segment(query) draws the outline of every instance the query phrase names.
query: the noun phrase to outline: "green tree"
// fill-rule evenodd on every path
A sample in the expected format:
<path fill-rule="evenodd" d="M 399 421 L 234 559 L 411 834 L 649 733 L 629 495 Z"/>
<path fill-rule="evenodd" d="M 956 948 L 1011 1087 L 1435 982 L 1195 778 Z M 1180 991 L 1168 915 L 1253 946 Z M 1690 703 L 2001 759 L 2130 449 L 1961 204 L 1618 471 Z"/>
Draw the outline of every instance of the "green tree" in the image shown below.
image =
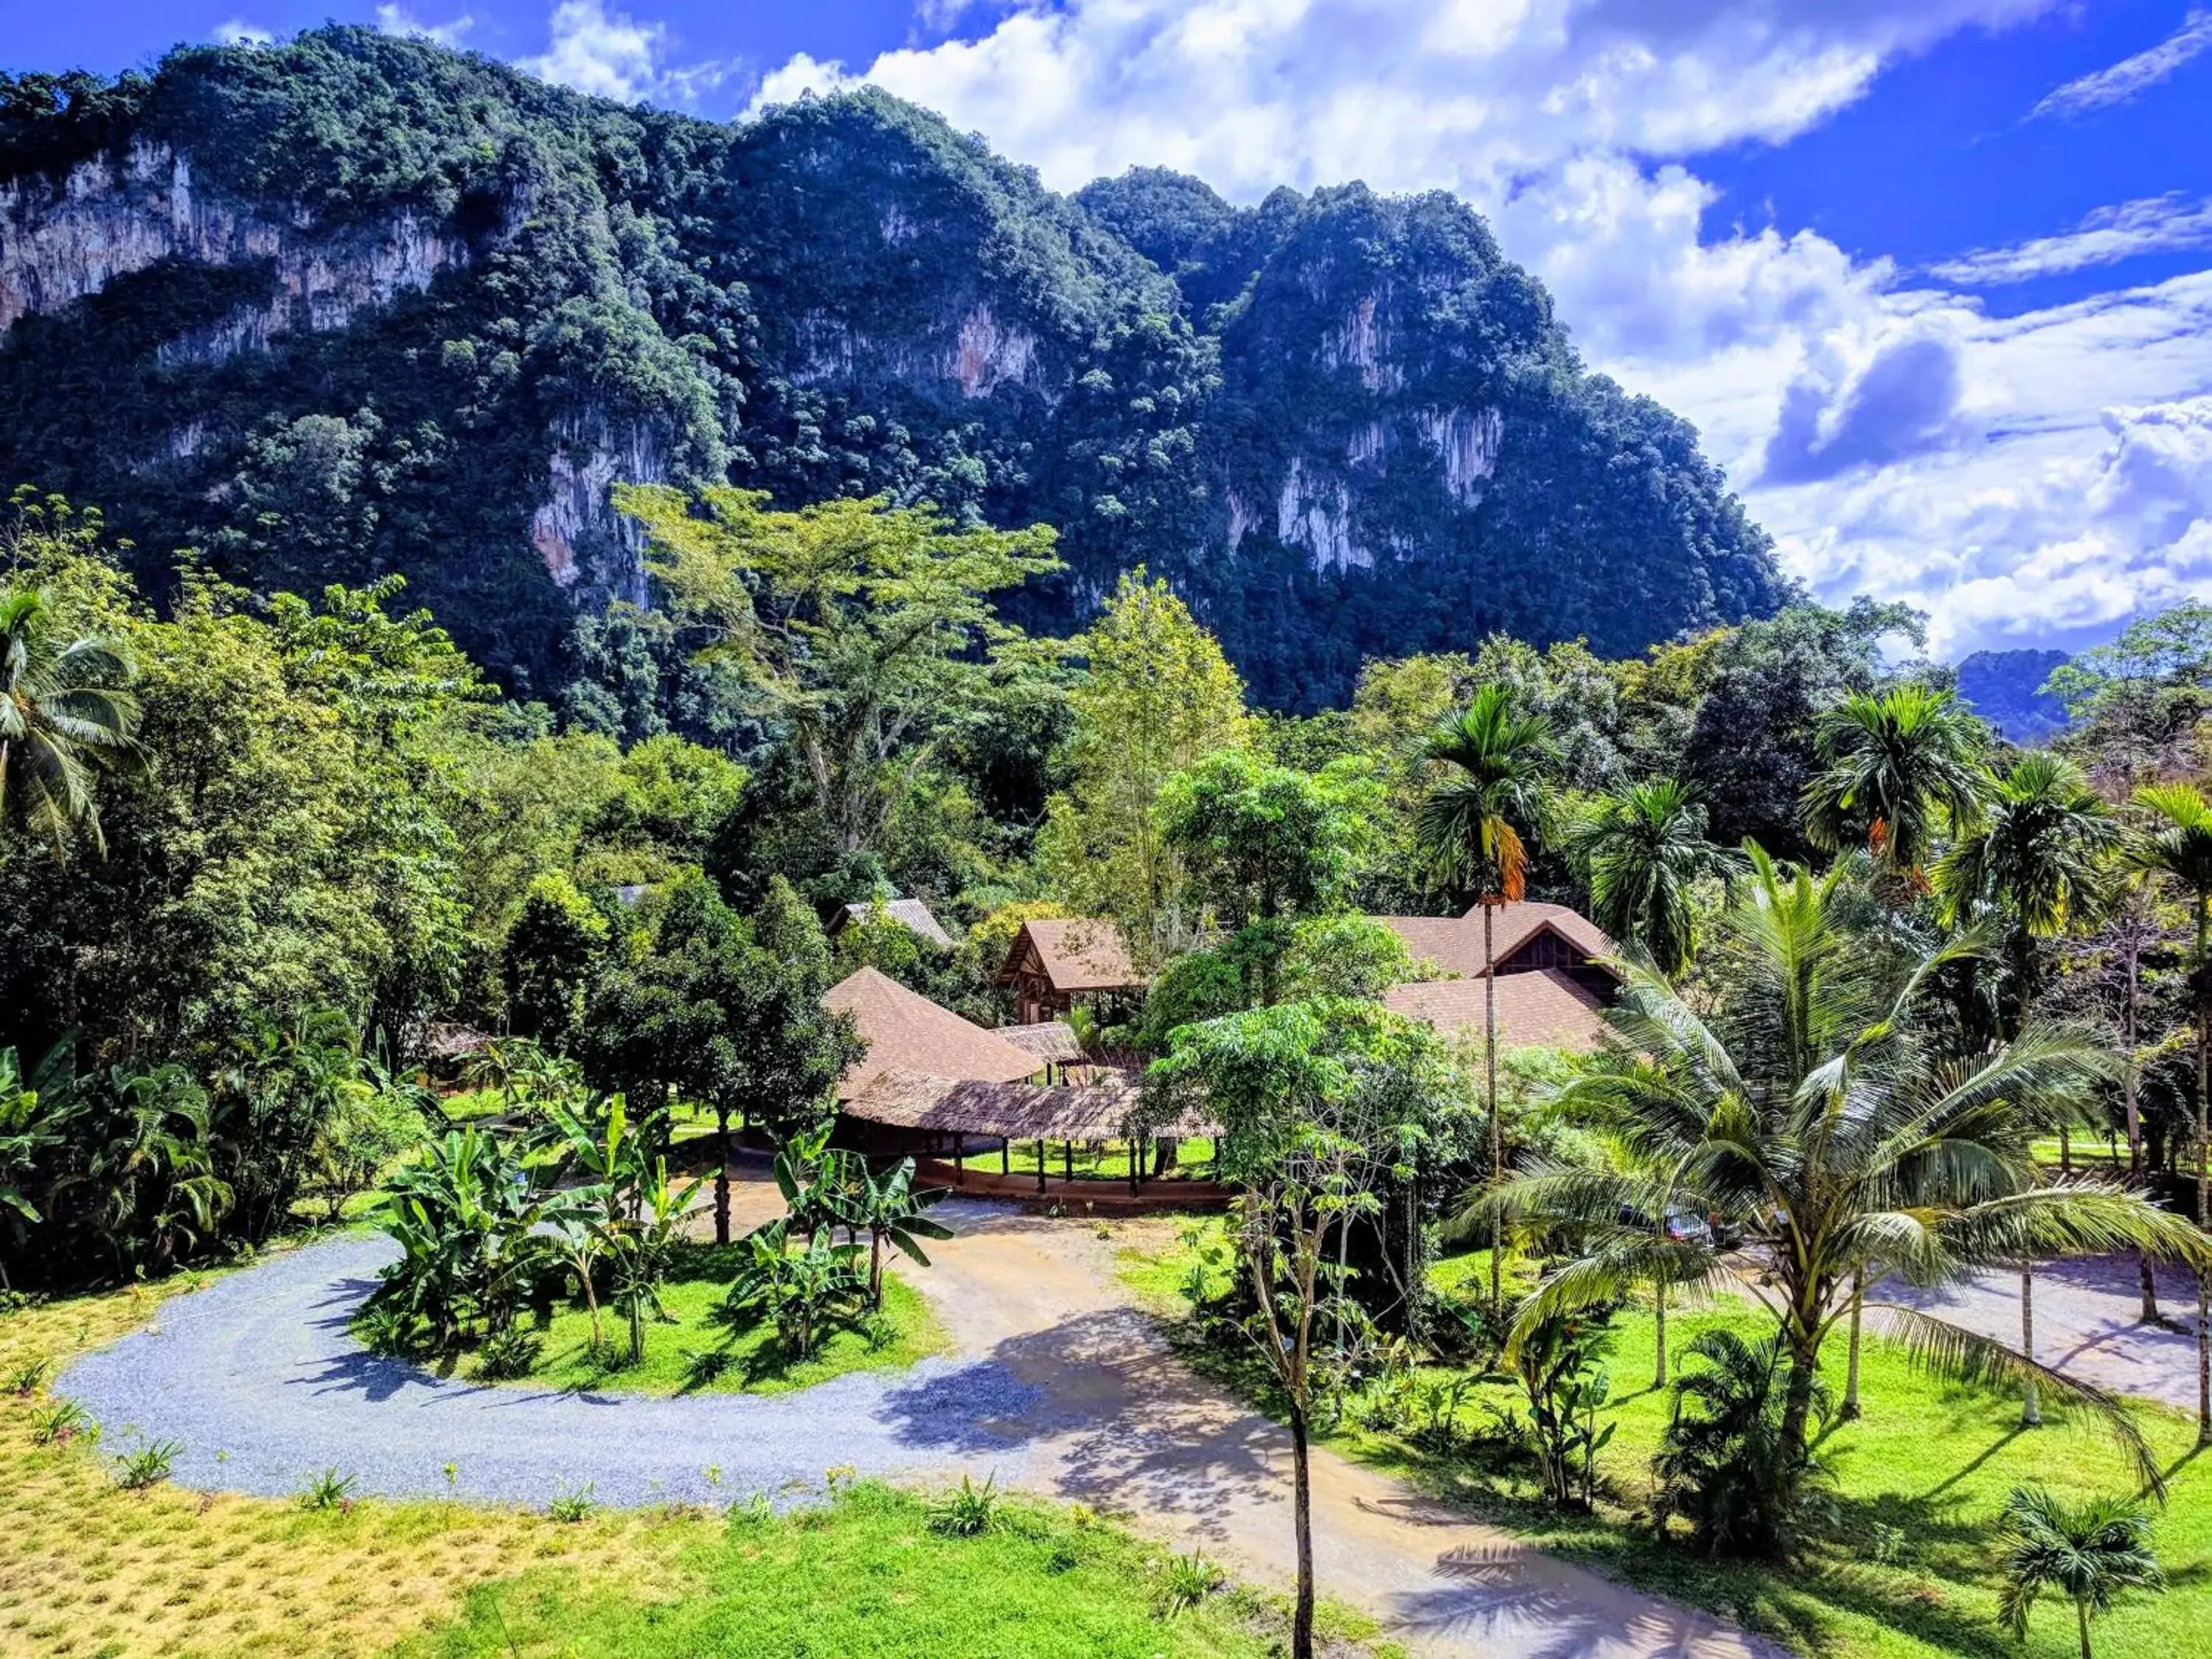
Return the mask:
<path fill-rule="evenodd" d="M 1677 973 L 1686 965 L 1694 950 L 1692 885 L 1699 878 L 1728 868 L 1728 855 L 1705 838 L 1705 814 L 1688 787 L 1670 778 L 1630 784 L 1595 802 L 1572 830 L 1569 848 L 1582 871 L 1591 896 L 1593 916 L 1614 939 L 1636 945 L 1664 972 Z"/>
<path fill-rule="evenodd" d="M 1409 1174 L 1455 1106 L 1461 1081 L 1432 1032 L 1364 1001 L 1320 1001 L 1263 1008 L 1179 1029 L 1167 1054 L 1147 1068 L 1141 1121 L 1167 1122 L 1186 1111 L 1201 1111 L 1222 1124 L 1222 1173 L 1241 1192 L 1237 1244 L 1256 1308 L 1246 1328 L 1286 1405 L 1291 1436 L 1297 1583 L 1291 1641 L 1293 1659 L 1311 1659 L 1316 1588 L 1311 1540 L 1310 1434 L 1315 1408 L 1337 1380 L 1342 1356 L 1316 1342 L 1316 1324 L 1346 1291 L 1340 1272 L 1332 1276 L 1327 1260 L 1333 1231 L 1340 1241 L 1355 1221 L 1379 1209 L 1375 1188 L 1393 1173 Z"/>
<path fill-rule="evenodd" d="M 2014 1034 L 2035 1008 L 2041 980 L 2040 942 L 2064 933 L 2071 922 L 2093 913 L 2101 896 L 2107 855 L 2119 828 L 2077 767 L 2058 756 L 2039 751 L 2021 757 L 1996 786 L 1980 828 L 1955 843 L 1936 866 L 1935 882 L 1944 900 L 1946 920 L 1954 925 L 1982 906 L 1992 906 L 2005 918 L 2011 945 L 2010 1018 L 2001 1022 L 2006 1035 Z M 2021 1267 L 2022 1352 L 2033 1355 L 2033 1264 Z M 2033 1378 L 2026 1384 L 2023 1421 L 2033 1426 L 2041 1421 Z M 2061 1137 L 2069 1133 L 2070 1117 L 2060 1117 Z M 2053 1104 L 2069 1114 L 2073 1103 L 2061 1099 Z"/>
<path fill-rule="evenodd" d="M 2197 1032 L 2194 1103 L 2197 1223 L 2200 1230 L 2212 1225 L 2212 1165 L 2207 1148 L 2212 1142 L 2212 1119 L 2208 1119 L 2208 1091 L 2212 1091 L 2212 806 L 2193 786 L 2171 783 L 2139 789 L 2135 802 L 2149 816 L 2148 830 L 2126 842 L 2122 857 L 2128 865 L 2141 872 L 2166 878 L 2189 895 L 2192 923 L 2191 979 L 2196 1002 Z M 2198 1445 L 2212 1444 L 2212 1277 L 2201 1267 L 2197 1277 Z"/>
<path fill-rule="evenodd" d="M 1641 1167 L 1623 1171 L 1538 1164 L 1492 1199 L 1492 1212 L 1584 1237 L 1589 1248 L 1545 1279 L 1520 1310 L 1518 1323 L 1613 1297 L 1662 1272 L 1675 1283 L 1713 1280 L 1726 1271 L 1711 1240 L 1665 1240 L 1619 1224 L 1621 1211 L 1656 1216 L 1672 1205 L 1723 1219 L 1771 1269 L 1780 1335 L 1791 1364 L 1782 1425 L 1786 1449 L 1802 1470 L 1823 1341 L 1852 1301 L 1839 1295 L 1856 1273 L 1879 1264 L 1919 1283 L 1938 1282 L 1972 1267 L 2039 1255 L 2098 1254 L 2128 1244 L 2202 1264 L 2208 1249 L 2197 1229 L 2127 1188 L 2088 1180 L 2047 1186 L 2034 1179 L 2031 1146 L 2043 1102 L 2110 1069 L 2096 1043 L 2062 1029 L 2031 1024 L 2009 1043 L 1959 1060 L 1946 1058 L 1929 982 L 1947 966 L 1989 949 L 1971 934 L 1911 959 L 1900 973 L 1845 925 L 1851 902 L 1841 866 L 1822 878 L 1774 864 L 1753 848 L 1752 868 L 1724 918 L 1713 994 L 1693 1005 L 1656 969 L 1631 963 L 1607 1047 L 1577 1070 L 1560 1094 L 1561 1109 L 1638 1148 Z M 1880 1308 L 1925 1364 L 1954 1375 L 2025 1381 L 2097 1412 L 2154 1487 L 2159 1474 L 2127 1413 L 2111 1397 L 1989 1340 L 1907 1307 Z"/>
<path fill-rule="evenodd" d="M 566 1052 L 586 1020 L 588 988 L 611 936 L 608 921 L 566 875 L 556 871 L 542 874 L 531 883 L 523 905 L 506 938 L 501 956 L 510 1030 L 558 1052 Z"/>
<path fill-rule="evenodd" d="M 53 594 L 40 587 L 0 587 L 0 814 L 15 817 L 50 842 L 58 857 L 64 853 L 71 831 L 82 828 L 106 851 L 92 780 L 94 771 L 131 757 L 138 714 L 131 661 L 115 641 L 85 635 L 66 639 Z"/>
<path fill-rule="evenodd" d="M 1534 832 L 1548 813 L 1547 774 L 1553 757 L 1548 726 L 1540 717 L 1521 710 L 1503 687 L 1480 687 L 1466 711 L 1431 734 L 1424 755 L 1449 771 L 1422 803 L 1417 822 L 1419 836 L 1434 877 L 1445 885 L 1476 894 L 1483 913 L 1485 999 L 1485 1103 L 1491 1126 L 1492 1178 L 1503 1179 L 1504 1166 L 1504 1128 L 1498 1102 L 1493 915 L 1497 907 L 1524 897 L 1528 858 L 1522 831 Z M 1491 1253 L 1492 1303 L 1502 1303 L 1502 1239 Z"/>
<path fill-rule="evenodd" d="M 58 1044 L 26 1076 L 15 1048 L 0 1048 L 0 1218 L 5 1221 L 9 1248 L 0 1257 L 0 1293 L 12 1288 L 7 1263 L 21 1247 L 27 1230 L 45 1219 L 32 1196 L 43 1157 L 66 1145 L 66 1131 L 77 1109 L 70 1048 Z"/>
<path fill-rule="evenodd" d="M 1248 748 L 1255 729 L 1245 709 L 1243 687 L 1218 645 L 1164 581 L 1152 580 L 1141 567 L 1123 575 L 1090 629 L 1069 643 L 1087 669 L 1068 695 L 1075 724 L 1063 757 L 1071 776 L 1067 790 L 1052 799 L 1039 848 L 1051 886 L 1082 914 L 1115 917 L 1144 966 L 1152 966 L 1189 943 L 1195 920 L 1186 913 L 1183 867 L 1176 849 L 1161 836 L 1155 806 L 1168 781 L 1218 751 Z"/>
<path fill-rule="evenodd" d="M 2063 703 L 2072 726 L 2060 744 L 2089 765 L 2114 793 L 2195 762 L 2196 732 L 2212 699 L 2212 605 L 2192 599 L 2131 623 L 2116 639 L 2075 655 L 2052 673 L 2045 689 Z"/>
<path fill-rule="evenodd" d="M 1290 944 L 1289 925 L 1295 918 L 1333 908 L 1352 878 L 1380 790 L 1358 763 L 1338 763 L 1316 775 L 1261 762 L 1245 750 L 1222 750 L 1167 781 L 1157 807 L 1162 840 L 1180 853 L 1190 872 L 1194 894 L 1212 903 L 1237 934 L 1237 951 L 1251 966 L 1250 981 L 1262 1005 L 1274 1001 L 1279 960 Z"/>
<path fill-rule="evenodd" d="M 966 722 L 986 715 L 995 676 L 1033 650 L 1024 635 L 998 617 L 991 596 L 1059 568 L 1051 529 L 963 529 L 931 508 L 893 508 L 881 500 L 837 499 L 790 513 L 770 509 L 766 492 L 710 488 L 696 501 L 667 487 L 618 486 L 615 503 L 650 537 L 650 564 L 684 621 L 708 633 L 709 651 L 733 657 L 769 714 L 790 732 L 835 857 L 872 845 L 910 780 Z"/>
<path fill-rule="evenodd" d="M 1853 692 L 1819 717 L 1814 745 L 1823 769 L 1807 787 L 1802 801 L 1807 836 L 1815 847 L 1839 853 L 1863 844 L 1879 869 L 1924 890 L 1925 872 L 1942 836 L 1969 836 L 1979 823 L 1989 777 L 1984 762 L 1986 728 L 1948 692 L 1908 684 L 1881 693 Z"/>
<path fill-rule="evenodd" d="M 2127 1589 L 2163 1590 L 2166 1583 L 2152 1547 L 2150 1518 L 2142 1504 L 2132 1498 L 2100 1496 L 2074 1504 L 2040 1486 L 2016 1486 L 2009 1493 L 2001 1515 L 1999 1533 L 2005 1549 L 1998 1616 L 2017 1641 L 2025 1642 L 2033 1607 L 2045 1590 L 2054 1590 L 2072 1602 L 2076 1612 L 2080 1659 L 2092 1659 L 2091 1620 L 2110 1611 L 2118 1595 Z"/>

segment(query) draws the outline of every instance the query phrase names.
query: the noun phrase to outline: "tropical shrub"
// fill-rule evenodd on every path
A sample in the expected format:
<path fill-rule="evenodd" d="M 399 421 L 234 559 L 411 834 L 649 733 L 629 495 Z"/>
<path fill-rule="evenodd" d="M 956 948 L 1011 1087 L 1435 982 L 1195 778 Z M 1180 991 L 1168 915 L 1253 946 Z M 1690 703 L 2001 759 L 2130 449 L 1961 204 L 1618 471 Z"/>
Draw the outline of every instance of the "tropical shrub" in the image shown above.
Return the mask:
<path fill-rule="evenodd" d="M 1772 1560 L 1784 1558 L 1799 1535 L 1807 1485 L 1820 1473 L 1808 1450 L 1787 1431 L 1785 1419 L 1790 1359 L 1780 1336 L 1749 1342 L 1730 1330 L 1702 1332 L 1686 1349 L 1686 1358 L 1705 1362 L 1675 1378 L 1674 1408 L 1653 1466 L 1659 1489 L 1655 1511 L 1662 1531 L 1674 1516 L 1688 1521 L 1695 1541 L 1709 1553 Z M 1826 1421 L 1829 1403 L 1825 1385 L 1815 1377 L 1808 1406 L 1816 1421 Z"/>

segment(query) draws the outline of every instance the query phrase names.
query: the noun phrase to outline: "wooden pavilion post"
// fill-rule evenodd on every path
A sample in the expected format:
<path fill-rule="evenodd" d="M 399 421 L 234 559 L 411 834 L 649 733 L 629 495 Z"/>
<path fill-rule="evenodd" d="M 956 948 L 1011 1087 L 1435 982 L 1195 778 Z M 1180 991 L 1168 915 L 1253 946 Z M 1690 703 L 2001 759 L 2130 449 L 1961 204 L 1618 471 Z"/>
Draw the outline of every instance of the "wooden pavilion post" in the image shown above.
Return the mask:
<path fill-rule="evenodd" d="M 1073 1179 L 1073 1142 L 1071 1139 L 1063 1141 L 1064 1161 L 1063 1159 L 1064 1179 L 1072 1184 Z"/>
<path fill-rule="evenodd" d="M 956 1131 L 953 1137 L 953 1157 L 956 1171 L 956 1186 L 964 1185 L 964 1133 Z"/>
<path fill-rule="evenodd" d="M 1010 1162 L 1011 1143 L 1010 1139 L 1001 1136 L 1001 1151 L 1002 1176 L 1010 1176 Z"/>
<path fill-rule="evenodd" d="M 1037 1152 L 1037 1190 L 1041 1194 L 1048 1191 L 1048 1181 L 1046 1160 L 1047 1154 L 1045 1140 L 1041 1133 L 1036 1142 Z"/>

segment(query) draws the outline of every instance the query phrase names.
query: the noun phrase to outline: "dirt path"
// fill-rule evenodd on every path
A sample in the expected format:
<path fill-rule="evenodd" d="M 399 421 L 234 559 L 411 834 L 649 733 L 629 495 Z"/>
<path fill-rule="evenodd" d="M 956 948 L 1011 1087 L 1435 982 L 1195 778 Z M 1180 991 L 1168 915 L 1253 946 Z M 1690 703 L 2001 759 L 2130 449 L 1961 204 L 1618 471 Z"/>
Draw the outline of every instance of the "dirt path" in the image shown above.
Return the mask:
<path fill-rule="evenodd" d="M 1001 1365 L 1030 1389 L 1028 1408 L 992 1427 L 1021 1449 L 1024 1478 L 1062 1497 L 1136 1515 L 1245 1575 L 1286 1584 L 1295 1570 L 1289 1511 L 1288 1434 L 1192 1374 L 1131 1302 L 1114 1275 L 1114 1255 L 1159 1221 L 1115 1223 L 1115 1239 L 1102 1242 L 1080 1223 L 1042 1221 L 973 1204 L 957 1208 L 959 1237 L 933 1251 L 934 1269 L 920 1278 L 968 1359 Z M 1710 1659 L 1779 1652 L 1706 1614 L 1674 1607 L 1527 1547 L 1504 1531 L 1468 1522 L 1401 1484 L 1318 1449 L 1315 1455 L 1314 1526 L 1319 1578 L 1328 1593 L 1364 1608 L 1414 1652 L 1559 1659 Z"/>

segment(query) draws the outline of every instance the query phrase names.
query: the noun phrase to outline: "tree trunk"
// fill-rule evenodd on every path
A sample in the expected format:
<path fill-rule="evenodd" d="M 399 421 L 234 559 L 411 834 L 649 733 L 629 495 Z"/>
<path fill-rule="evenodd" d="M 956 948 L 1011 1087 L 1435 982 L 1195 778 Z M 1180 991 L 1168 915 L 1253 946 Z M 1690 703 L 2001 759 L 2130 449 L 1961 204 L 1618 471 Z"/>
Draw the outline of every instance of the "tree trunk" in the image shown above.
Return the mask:
<path fill-rule="evenodd" d="M 716 1108 L 718 1125 L 717 1148 L 718 1163 L 715 1181 L 714 1200 L 716 1242 L 718 1246 L 727 1246 L 731 1241 L 731 1192 L 729 1178 L 729 1167 L 732 1153 L 730 1127 L 730 1115 L 726 1104 L 718 1103 Z"/>
<path fill-rule="evenodd" d="M 1846 1389 L 1839 1415 L 1844 1420 L 1856 1420 L 1860 1415 L 1861 1340 L 1863 1289 L 1863 1270 L 1854 1273 L 1849 1330 L 1849 1343 Z"/>
<path fill-rule="evenodd" d="M 2075 1602 L 2078 1625 L 2080 1659 L 2094 1659 L 2089 1632 L 2089 1607 L 2086 1599 L 2077 1598 Z"/>
<path fill-rule="evenodd" d="M 1668 1345 L 1666 1323 L 1668 1295 L 1668 1280 L 1662 1273 L 1655 1281 L 1655 1331 L 1656 1352 L 1653 1387 L 1656 1389 L 1666 1388 L 1668 1382 Z M 1666 1242 L 1666 1224 L 1663 1212 L 1657 1227 L 1659 1242 L 1663 1245 Z"/>
<path fill-rule="evenodd" d="M 2199 894 L 2197 902 L 2195 959 L 2197 971 L 2198 1021 L 2196 1086 L 2197 1219 L 2201 1231 L 2206 1228 L 2212 1213 L 2208 1212 L 2208 1071 L 2212 1069 L 2212 998 L 2207 998 L 2205 984 L 2207 932 L 2206 895 Z M 2212 1445 L 2212 1308 L 2208 1308 L 2208 1291 L 2212 1291 L 2204 1271 L 2197 1273 L 2197 1343 L 2199 1393 L 2197 1446 Z"/>
<path fill-rule="evenodd" d="M 2032 1362 L 2034 1352 L 2033 1288 L 2033 1264 L 2024 1264 L 2021 1272 L 2021 1305 L 2022 1355 Z M 2023 1427 L 2039 1427 L 2042 1424 L 2037 1382 L 2032 1375 L 2026 1381 L 2021 1422 Z"/>
<path fill-rule="evenodd" d="M 2142 1178 L 2143 1172 L 2143 1138 L 2139 1098 L 2139 1075 L 2137 1060 L 2140 944 L 2131 924 L 2124 935 L 2125 990 L 2123 1005 L 2123 1040 L 2127 1066 L 2124 1075 L 2124 1106 L 2130 1152 L 2129 1170 L 2130 1181 Z M 2140 1320 L 2151 1325 L 2160 1322 L 2155 1276 L 2148 1256 L 2139 1253 Z"/>
<path fill-rule="evenodd" d="M 882 1261 L 881 1256 L 882 1234 L 872 1231 L 869 1282 L 871 1306 L 879 1310 L 883 1304 Z"/>
<path fill-rule="evenodd" d="M 1304 1410 L 1293 1405 L 1291 1413 L 1294 1483 L 1294 1527 L 1297 1557 L 1297 1589 L 1291 1641 L 1291 1659 L 1312 1659 L 1316 1593 L 1311 1534 L 1310 1451 L 1307 1420 Z"/>
<path fill-rule="evenodd" d="M 2072 1174 L 2070 1158 L 2070 1125 L 2063 1119 L 2059 1126 L 2061 1146 L 2061 1170 L 2063 1177 Z"/>
<path fill-rule="evenodd" d="M 1486 895 L 1483 903 L 1484 939 L 1486 1091 L 1491 1127 L 1493 1188 L 1503 1180 L 1503 1125 L 1498 1112 L 1497 1087 L 1493 934 L 1494 908 Z M 1503 1219 L 1493 1219 L 1490 1279 L 1491 1301 L 1493 1310 L 1502 1305 Z"/>
<path fill-rule="evenodd" d="M 1818 1329 L 1817 1316 L 1810 1321 L 1801 1322 L 1784 1333 L 1791 1355 L 1782 1428 L 1783 1445 L 1791 1462 L 1786 1475 L 1788 1498 L 1794 1498 L 1807 1458 L 1807 1433 L 1818 1368 L 1818 1342 L 1809 1333 Z"/>

